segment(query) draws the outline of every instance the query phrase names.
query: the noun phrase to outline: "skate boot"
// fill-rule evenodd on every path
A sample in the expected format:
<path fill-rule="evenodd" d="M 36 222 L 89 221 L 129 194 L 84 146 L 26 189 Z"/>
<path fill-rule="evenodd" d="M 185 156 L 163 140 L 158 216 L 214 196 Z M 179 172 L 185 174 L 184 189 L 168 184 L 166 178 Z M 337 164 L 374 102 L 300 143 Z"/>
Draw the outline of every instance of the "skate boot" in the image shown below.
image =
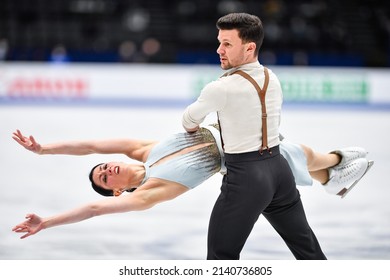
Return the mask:
<path fill-rule="evenodd" d="M 324 184 L 324 187 L 327 192 L 331 194 L 335 194 L 340 196 L 343 198 L 360 180 L 366 173 L 370 169 L 374 162 L 373 161 L 369 161 L 365 158 L 358 158 L 343 166 L 338 165 L 329 169 L 329 178 L 328 182 Z"/>
<path fill-rule="evenodd" d="M 330 152 L 330 153 L 337 154 L 341 156 L 341 160 L 337 166 L 338 167 L 342 167 L 349 164 L 352 161 L 359 158 L 365 158 L 367 154 L 366 150 L 364 148 L 360 147 L 346 147 L 348 148 L 344 148 Z"/>

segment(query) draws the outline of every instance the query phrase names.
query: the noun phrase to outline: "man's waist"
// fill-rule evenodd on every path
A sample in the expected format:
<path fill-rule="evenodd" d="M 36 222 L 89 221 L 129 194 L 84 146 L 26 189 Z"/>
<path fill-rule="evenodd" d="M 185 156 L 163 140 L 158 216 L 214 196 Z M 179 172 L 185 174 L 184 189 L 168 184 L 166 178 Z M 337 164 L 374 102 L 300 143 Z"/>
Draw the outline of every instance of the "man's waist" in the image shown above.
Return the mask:
<path fill-rule="evenodd" d="M 280 154 L 279 149 L 279 145 L 278 145 L 271 148 L 263 150 L 262 152 L 258 151 L 247 152 L 241 153 L 224 153 L 225 160 L 226 162 L 230 162 L 249 161 L 262 160 L 273 157 Z"/>

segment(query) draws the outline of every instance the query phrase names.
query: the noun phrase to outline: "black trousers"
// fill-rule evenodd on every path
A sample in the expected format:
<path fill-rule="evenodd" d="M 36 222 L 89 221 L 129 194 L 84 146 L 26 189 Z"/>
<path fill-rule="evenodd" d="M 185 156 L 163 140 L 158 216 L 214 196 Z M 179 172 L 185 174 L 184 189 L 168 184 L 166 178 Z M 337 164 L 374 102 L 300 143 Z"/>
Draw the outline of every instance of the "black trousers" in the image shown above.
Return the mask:
<path fill-rule="evenodd" d="M 262 156 L 259 152 L 254 152 L 238 154 L 225 154 L 227 173 L 224 177 L 221 188 L 221 192 L 216 202 L 211 215 L 208 233 L 208 250 L 207 259 L 213 260 L 218 259 L 239 259 L 243 247 L 254 225 L 261 213 L 266 218 L 282 238 L 296 259 L 327 259 L 323 253 L 315 235 L 309 226 L 295 182 L 292 172 L 286 160 L 279 152 L 279 147 L 272 147 L 272 154 L 265 150 Z"/>

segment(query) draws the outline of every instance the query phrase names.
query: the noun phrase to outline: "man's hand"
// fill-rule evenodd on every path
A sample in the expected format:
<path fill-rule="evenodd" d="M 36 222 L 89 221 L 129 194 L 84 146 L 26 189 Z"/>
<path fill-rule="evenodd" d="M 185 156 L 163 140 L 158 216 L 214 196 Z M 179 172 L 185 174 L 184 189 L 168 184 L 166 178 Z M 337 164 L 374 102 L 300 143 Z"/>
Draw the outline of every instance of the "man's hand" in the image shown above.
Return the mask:
<path fill-rule="evenodd" d="M 194 133 L 199 130 L 199 126 L 197 126 L 193 128 L 188 128 L 184 127 L 187 132 L 190 133 Z"/>

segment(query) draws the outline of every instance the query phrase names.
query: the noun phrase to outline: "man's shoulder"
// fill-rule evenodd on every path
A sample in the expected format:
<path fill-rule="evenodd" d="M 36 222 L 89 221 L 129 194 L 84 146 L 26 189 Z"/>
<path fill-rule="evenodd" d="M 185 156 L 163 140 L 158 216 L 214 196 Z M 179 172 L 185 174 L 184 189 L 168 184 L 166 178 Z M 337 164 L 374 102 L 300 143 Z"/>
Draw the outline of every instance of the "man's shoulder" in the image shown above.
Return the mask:
<path fill-rule="evenodd" d="M 234 79 L 232 76 L 223 76 L 207 84 L 204 89 L 209 90 L 221 90 L 227 87 L 228 87 L 229 84 L 234 81 L 235 77 Z M 234 76 L 236 76 L 235 74 Z"/>

